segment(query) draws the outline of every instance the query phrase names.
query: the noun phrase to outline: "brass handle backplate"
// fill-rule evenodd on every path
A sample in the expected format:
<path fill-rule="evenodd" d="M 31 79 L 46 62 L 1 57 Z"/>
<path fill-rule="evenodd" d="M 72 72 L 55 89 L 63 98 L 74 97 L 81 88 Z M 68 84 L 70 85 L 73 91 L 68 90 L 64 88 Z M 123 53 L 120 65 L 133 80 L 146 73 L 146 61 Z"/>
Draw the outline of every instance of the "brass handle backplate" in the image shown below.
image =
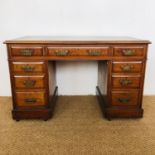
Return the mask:
<path fill-rule="evenodd" d="M 26 80 L 22 83 L 26 86 L 25 87 L 29 88 L 30 87 L 34 87 L 36 83 L 36 81 L 34 80 Z"/>
<path fill-rule="evenodd" d="M 124 56 L 134 56 L 135 54 L 135 50 L 131 49 L 123 49 L 122 52 Z"/>
<path fill-rule="evenodd" d="M 36 103 L 37 99 L 35 98 L 27 98 L 23 101 L 26 101 L 24 102 L 28 104 L 32 104 Z"/>
<path fill-rule="evenodd" d="M 21 55 L 24 56 L 32 56 L 33 52 L 33 50 L 31 49 L 24 49 L 20 51 Z"/>
<path fill-rule="evenodd" d="M 100 56 L 101 55 L 101 51 L 99 50 L 89 50 L 88 52 L 89 56 Z"/>
<path fill-rule="evenodd" d="M 35 68 L 31 66 L 27 65 L 26 65 L 22 67 L 22 70 L 26 72 L 32 72 Z"/>
<path fill-rule="evenodd" d="M 131 82 L 133 81 L 126 79 L 122 79 L 121 78 L 120 83 L 122 86 L 127 86 L 133 83 Z"/>
<path fill-rule="evenodd" d="M 55 52 L 56 56 L 67 56 L 69 53 L 69 51 L 67 50 L 56 50 Z"/>
<path fill-rule="evenodd" d="M 132 100 L 129 98 L 118 98 L 118 101 L 121 103 L 128 103 Z"/>
<path fill-rule="evenodd" d="M 125 65 L 120 66 L 120 67 L 122 70 L 122 71 L 126 72 L 130 72 L 134 67 L 135 66 L 127 64 Z"/>

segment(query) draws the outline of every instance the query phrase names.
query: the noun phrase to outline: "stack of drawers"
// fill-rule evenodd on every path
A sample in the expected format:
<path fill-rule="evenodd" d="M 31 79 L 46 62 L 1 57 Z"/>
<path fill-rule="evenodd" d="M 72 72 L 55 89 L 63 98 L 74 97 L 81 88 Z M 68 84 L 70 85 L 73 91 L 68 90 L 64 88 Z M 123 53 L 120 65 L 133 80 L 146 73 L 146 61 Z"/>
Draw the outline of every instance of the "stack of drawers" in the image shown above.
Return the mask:
<path fill-rule="evenodd" d="M 119 116 L 128 117 L 128 116 L 132 117 L 132 112 L 134 112 L 134 117 L 136 116 L 135 111 L 137 111 L 137 116 L 142 116 L 143 110 L 142 112 L 141 106 L 141 102 L 144 78 L 145 64 L 144 62 L 146 57 L 145 48 L 144 46 L 136 46 L 119 47 L 119 46 L 113 48 L 113 56 L 116 57 L 117 61 L 112 61 L 111 82 L 111 97 L 110 106 L 111 108 L 110 113 L 111 117 L 121 117 Z"/>
<path fill-rule="evenodd" d="M 12 83 L 12 91 L 14 103 L 13 117 L 17 120 L 21 118 L 22 115 L 23 117 L 24 118 L 42 118 L 41 110 L 42 111 L 46 111 L 48 106 L 48 89 L 46 86 L 48 77 L 47 79 L 46 62 L 44 61 L 37 61 L 33 59 L 37 57 L 38 56 L 43 56 L 43 48 L 41 47 L 25 46 L 27 47 L 19 46 L 11 46 L 11 49 L 9 54 L 13 61 L 10 61 L 10 67 Z M 22 114 L 21 116 L 20 114 L 21 112 Z M 45 114 L 45 118 L 46 120 L 46 116 Z M 31 59 L 33 60 L 28 60 Z M 25 111 L 25 116 L 24 114 Z"/>
<path fill-rule="evenodd" d="M 43 106 L 46 104 L 45 97 L 45 77 L 44 66 L 44 62 L 14 62 L 12 63 L 13 69 L 13 74 L 14 72 L 13 79 L 16 92 L 15 90 L 15 92 L 16 104 L 18 108 L 22 107 L 26 107 L 39 106 Z"/>

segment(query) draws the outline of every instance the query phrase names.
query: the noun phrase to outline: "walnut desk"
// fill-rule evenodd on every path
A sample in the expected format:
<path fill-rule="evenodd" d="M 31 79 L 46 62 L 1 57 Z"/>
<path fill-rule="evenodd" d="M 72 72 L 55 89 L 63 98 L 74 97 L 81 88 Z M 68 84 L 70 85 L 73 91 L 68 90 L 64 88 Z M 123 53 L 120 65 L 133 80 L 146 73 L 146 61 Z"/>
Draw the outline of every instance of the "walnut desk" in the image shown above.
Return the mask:
<path fill-rule="evenodd" d="M 68 37 L 51 37 L 25 37 L 17 39 L 4 41 L 7 45 L 9 67 L 12 91 L 13 105 L 12 115 L 14 120 L 38 118 L 46 120 L 52 117 L 58 91 L 58 87 L 56 85 L 56 79 L 55 77 L 56 69 L 55 65 L 56 61 L 84 60 L 97 61 L 98 63 L 98 81 L 96 89 L 96 93 L 102 110 L 105 117 L 109 119 L 117 117 L 130 117 L 134 118 L 143 116 L 142 101 L 144 81 L 146 61 L 147 57 L 147 49 L 150 42 L 147 40 L 143 40 L 127 37 L 85 37 L 81 38 L 75 37 L 74 38 Z"/>

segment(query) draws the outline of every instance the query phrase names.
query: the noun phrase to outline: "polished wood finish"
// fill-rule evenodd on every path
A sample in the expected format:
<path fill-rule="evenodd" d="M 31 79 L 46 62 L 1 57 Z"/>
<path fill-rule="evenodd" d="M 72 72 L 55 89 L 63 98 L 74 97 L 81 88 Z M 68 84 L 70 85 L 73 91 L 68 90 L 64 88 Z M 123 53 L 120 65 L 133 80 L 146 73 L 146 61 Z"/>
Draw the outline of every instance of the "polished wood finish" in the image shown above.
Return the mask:
<path fill-rule="evenodd" d="M 142 72 L 143 64 L 141 61 L 133 62 L 129 61 L 127 62 L 113 62 L 112 71 L 114 73 L 141 73 Z"/>
<path fill-rule="evenodd" d="M 85 47 L 81 48 L 82 47 L 59 47 L 61 48 L 55 47 L 49 47 L 47 48 L 48 54 L 48 55 L 53 56 L 108 56 L 109 51 L 109 47 L 93 47 L 95 48 L 91 47 L 92 48 L 88 47 L 90 48 Z"/>
<path fill-rule="evenodd" d="M 45 99 L 46 101 L 45 97 L 45 93 L 44 91 L 36 92 L 30 92 L 32 91 L 26 92 L 18 92 L 17 90 L 16 95 L 16 103 L 18 107 L 23 106 L 33 106 L 44 105 L 46 104 Z"/>
<path fill-rule="evenodd" d="M 13 56 L 27 56 L 25 57 L 34 56 L 42 56 L 43 54 L 43 47 L 33 46 L 27 46 L 23 47 L 15 46 L 11 46 L 11 50 L 10 53 L 11 51 L 10 55 Z"/>
<path fill-rule="evenodd" d="M 133 75 L 132 76 L 130 75 L 113 75 L 112 78 L 112 88 L 138 88 L 140 87 L 140 83 L 141 79 L 140 81 L 140 76 L 138 75 L 139 76 L 135 75 L 137 76 Z"/>
<path fill-rule="evenodd" d="M 45 66 L 44 68 L 44 62 L 12 62 L 12 72 L 14 72 L 16 74 L 27 74 L 31 73 L 32 74 L 41 73 L 45 72 L 44 71 Z"/>
<path fill-rule="evenodd" d="M 135 91 L 112 91 L 112 100 L 111 105 L 114 106 L 121 106 L 134 105 L 138 105 L 139 99 L 138 101 L 139 96 L 139 92 L 134 90 Z"/>
<path fill-rule="evenodd" d="M 108 119 L 120 117 L 143 117 L 142 101 L 144 82 L 145 70 L 147 55 L 147 50 L 149 41 L 126 37 L 112 37 L 76 38 L 42 37 L 32 37 L 24 38 L 6 41 L 8 51 L 8 55 L 13 102 L 13 109 L 12 114 L 14 119 L 18 120 L 23 119 L 30 119 L 35 118 L 47 120 L 52 117 L 58 93 L 58 88 L 56 85 L 56 61 L 65 60 L 65 61 L 82 60 L 98 61 L 98 80 L 96 92 L 104 115 Z"/>
<path fill-rule="evenodd" d="M 133 56 L 139 57 L 143 57 L 145 54 L 145 50 L 143 46 L 123 46 L 117 47 L 117 46 L 113 48 L 114 50 L 113 54 L 114 56 L 125 57 L 135 57 Z"/>
<path fill-rule="evenodd" d="M 30 89 L 36 88 L 40 89 L 45 88 L 44 79 L 45 78 L 44 75 L 40 75 L 42 76 L 14 76 L 15 82 L 15 88 L 18 89 L 23 89 L 21 88 L 25 89 L 23 88 L 27 89 L 29 88 Z"/>

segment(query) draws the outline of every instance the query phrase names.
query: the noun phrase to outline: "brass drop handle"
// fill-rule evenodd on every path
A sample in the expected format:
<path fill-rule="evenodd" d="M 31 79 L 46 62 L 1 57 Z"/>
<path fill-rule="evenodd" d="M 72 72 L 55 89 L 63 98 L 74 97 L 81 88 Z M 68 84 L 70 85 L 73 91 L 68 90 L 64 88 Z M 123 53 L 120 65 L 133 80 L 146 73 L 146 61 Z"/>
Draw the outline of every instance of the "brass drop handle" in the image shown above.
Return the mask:
<path fill-rule="evenodd" d="M 88 53 L 89 56 L 100 56 L 101 55 L 101 51 L 99 50 L 89 50 Z"/>
<path fill-rule="evenodd" d="M 123 49 L 122 52 L 124 56 L 134 56 L 135 54 L 135 50 L 129 49 Z"/>
<path fill-rule="evenodd" d="M 24 65 L 22 68 L 23 71 L 28 72 L 32 72 L 35 68 L 31 66 L 27 65 Z"/>
<path fill-rule="evenodd" d="M 20 51 L 21 55 L 24 56 L 32 56 L 33 52 L 33 50 L 31 49 L 24 49 Z"/>
<path fill-rule="evenodd" d="M 118 101 L 121 103 L 128 103 L 132 100 L 129 98 L 118 98 Z"/>
<path fill-rule="evenodd" d="M 34 80 L 26 80 L 22 83 L 26 86 L 25 87 L 29 88 L 30 87 L 34 87 L 36 83 L 36 81 Z"/>
<path fill-rule="evenodd" d="M 120 83 L 122 86 L 127 86 L 133 83 L 131 82 L 133 81 L 126 79 L 122 79 L 121 78 Z"/>
<path fill-rule="evenodd" d="M 56 50 L 55 53 L 56 56 L 67 56 L 69 53 L 69 51 L 67 50 Z"/>
<path fill-rule="evenodd" d="M 130 72 L 134 67 L 135 66 L 127 64 L 125 65 L 120 66 L 120 67 L 122 70 L 122 71 L 126 72 Z"/>
<path fill-rule="evenodd" d="M 33 104 L 37 102 L 37 99 L 35 98 L 27 98 L 23 101 L 25 101 L 25 103 L 29 104 Z"/>

